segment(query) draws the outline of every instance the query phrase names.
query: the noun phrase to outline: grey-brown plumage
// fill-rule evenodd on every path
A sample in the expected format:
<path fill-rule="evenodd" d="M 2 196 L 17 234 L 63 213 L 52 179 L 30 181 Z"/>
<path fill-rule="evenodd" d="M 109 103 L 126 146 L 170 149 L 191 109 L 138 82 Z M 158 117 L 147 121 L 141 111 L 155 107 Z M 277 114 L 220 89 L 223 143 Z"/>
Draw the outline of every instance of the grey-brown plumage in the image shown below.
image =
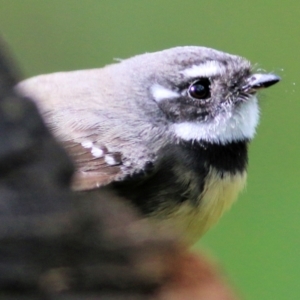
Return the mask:
<path fill-rule="evenodd" d="M 246 177 L 247 153 L 247 144 L 253 138 L 258 121 L 259 111 L 255 95 L 257 90 L 272 85 L 280 80 L 277 76 L 270 74 L 252 74 L 251 64 L 245 59 L 208 48 L 198 47 L 179 47 L 171 49 L 137 56 L 99 69 L 57 73 L 39 76 L 22 82 L 17 87 L 18 91 L 35 99 L 48 125 L 76 162 L 77 170 L 73 185 L 76 190 L 98 189 L 101 194 L 101 187 L 106 186 L 137 205 L 144 214 L 180 230 L 188 241 L 194 241 L 213 224 L 230 205 L 244 185 Z"/>

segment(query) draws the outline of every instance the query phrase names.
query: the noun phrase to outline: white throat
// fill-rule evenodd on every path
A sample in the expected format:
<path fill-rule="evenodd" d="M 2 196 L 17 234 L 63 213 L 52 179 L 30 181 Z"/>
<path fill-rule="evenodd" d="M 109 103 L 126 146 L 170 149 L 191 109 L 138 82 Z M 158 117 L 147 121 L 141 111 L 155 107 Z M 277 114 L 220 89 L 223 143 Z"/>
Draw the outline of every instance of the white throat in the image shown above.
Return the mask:
<path fill-rule="evenodd" d="M 259 120 L 259 109 L 256 96 L 253 96 L 233 111 L 225 111 L 212 120 L 205 122 L 185 122 L 173 124 L 171 129 L 177 137 L 187 141 L 198 141 L 202 140 L 213 143 L 224 144 L 239 140 L 251 139 L 254 137 Z"/>

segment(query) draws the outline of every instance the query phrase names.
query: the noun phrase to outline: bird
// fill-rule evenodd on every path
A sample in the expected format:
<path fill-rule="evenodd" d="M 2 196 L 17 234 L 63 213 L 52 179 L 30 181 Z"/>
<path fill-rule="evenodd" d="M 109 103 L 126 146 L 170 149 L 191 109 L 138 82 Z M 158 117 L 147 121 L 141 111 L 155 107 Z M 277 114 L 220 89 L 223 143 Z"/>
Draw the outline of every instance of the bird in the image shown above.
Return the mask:
<path fill-rule="evenodd" d="M 256 73 L 250 62 L 245 58 L 206 47 L 194 46 L 180 46 L 155 52 L 142 54 L 118 61 L 101 68 L 52 73 L 36 76 L 20 82 L 15 88 L 21 95 L 33 99 L 49 128 L 74 161 L 76 170 L 72 182 L 72 189 L 77 192 L 86 192 L 101 193 L 108 189 L 138 209 L 142 217 L 147 219 L 160 227 L 168 227 L 177 232 L 184 242 L 192 245 L 212 226 L 216 223 L 225 211 L 229 209 L 246 183 L 248 159 L 248 146 L 255 135 L 260 113 L 257 91 L 269 87 L 280 81 L 280 77 L 271 73 Z"/>

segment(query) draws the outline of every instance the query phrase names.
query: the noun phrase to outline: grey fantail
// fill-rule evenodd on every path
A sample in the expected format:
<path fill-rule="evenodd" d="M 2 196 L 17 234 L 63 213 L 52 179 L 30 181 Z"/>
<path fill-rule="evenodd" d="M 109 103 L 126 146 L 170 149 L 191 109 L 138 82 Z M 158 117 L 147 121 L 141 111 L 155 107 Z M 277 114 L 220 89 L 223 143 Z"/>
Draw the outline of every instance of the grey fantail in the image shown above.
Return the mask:
<path fill-rule="evenodd" d="M 272 74 L 253 74 L 251 64 L 243 58 L 204 47 L 186 46 L 135 56 L 98 69 L 64 72 L 38 76 L 21 82 L 17 87 L 18 92 L 35 100 L 46 122 L 54 134 L 74 160 L 77 169 L 73 182 L 73 189 L 80 191 L 110 189 L 135 205 L 149 219 L 177 230 L 187 242 L 193 243 L 212 225 L 216 222 L 225 210 L 229 208 L 244 186 L 246 179 L 247 155 L 247 146 L 254 136 L 259 119 L 259 107 L 256 93 L 259 89 L 266 88 L 278 82 L 281 78 Z"/>

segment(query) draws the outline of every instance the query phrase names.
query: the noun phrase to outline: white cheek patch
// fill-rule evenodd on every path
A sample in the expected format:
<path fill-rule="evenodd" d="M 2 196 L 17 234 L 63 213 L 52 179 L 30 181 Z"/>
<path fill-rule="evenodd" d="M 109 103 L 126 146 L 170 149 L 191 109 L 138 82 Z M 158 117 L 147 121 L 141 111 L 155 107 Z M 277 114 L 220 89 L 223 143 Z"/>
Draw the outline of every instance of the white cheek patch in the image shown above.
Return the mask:
<path fill-rule="evenodd" d="M 243 103 L 238 108 L 233 111 L 225 111 L 219 115 L 213 120 L 205 122 L 185 122 L 174 124 L 172 125 L 172 129 L 176 136 L 187 141 L 198 141 L 202 140 L 220 144 L 224 144 L 239 140 L 250 139 L 254 137 L 259 120 L 259 110 L 256 96 Z"/>
<path fill-rule="evenodd" d="M 216 61 L 209 61 L 198 65 L 194 65 L 193 67 L 186 69 L 185 70 L 181 72 L 184 76 L 192 78 L 203 77 L 209 77 L 222 74 L 225 70 L 225 67 L 220 63 Z"/>
<path fill-rule="evenodd" d="M 176 98 L 180 96 L 180 94 L 167 88 L 162 86 L 158 84 L 154 84 L 151 88 L 150 90 L 156 102 L 159 102 L 163 100 L 172 98 Z"/>

